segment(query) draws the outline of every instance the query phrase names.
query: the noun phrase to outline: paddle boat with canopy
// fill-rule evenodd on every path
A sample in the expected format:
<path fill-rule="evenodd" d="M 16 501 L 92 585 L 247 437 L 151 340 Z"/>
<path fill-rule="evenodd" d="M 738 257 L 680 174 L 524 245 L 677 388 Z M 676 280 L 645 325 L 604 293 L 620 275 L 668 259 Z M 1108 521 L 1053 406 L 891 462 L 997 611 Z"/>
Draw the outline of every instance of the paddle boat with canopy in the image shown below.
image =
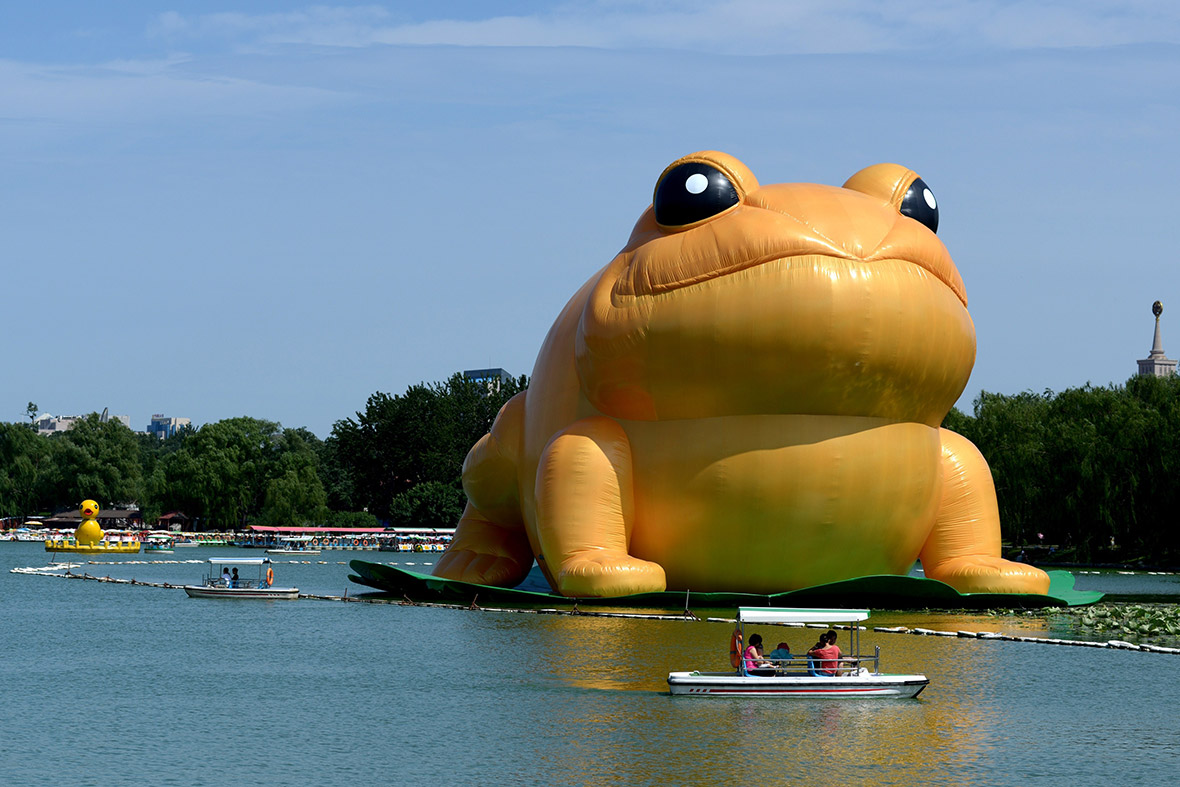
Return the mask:
<path fill-rule="evenodd" d="M 236 598 L 280 600 L 285 599 L 297 599 L 299 594 L 298 587 L 274 587 L 274 574 L 271 560 L 267 558 L 215 558 L 208 558 L 209 571 L 200 585 L 185 585 L 184 590 L 189 597 L 198 598 Z M 250 566 L 257 567 L 257 578 L 238 577 L 237 581 L 223 578 L 222 569 L 246 568 Z"/>
<path fill-rule="evenodd" d="M 174 540 L 171 536 L 162 534 L 150 534 L 143 543 L 143 553 L 172 554 L 174 546 Z"/>
<path fill-rule="evenodd" d="M 880 672 L 880 648 L 875 646 L 873 656 L 860 655 L 859 623 L 871 617 L 868 610 L 834 609 L 762 608 L 742 607 L 738 609 L 737 626 L 731 646 L 731 658 L 736 664 L 733 672 L 670 672 L 668 682 L 671 694 L 679 696 L 736 696 L 862 698 L 870 697 L 915 698 L 930 682 L 924 674 L 889 674 Z M 773 664 L 751 674 L 742 655 L 746 624 L 783 625 L 821 625 L 850 624 L 851 651 L 837 659 L 816 662 L 805 655 L 795 655 L 782 659 L 761 658 L 761 662 Z M 735 644 L 737 658 L 732 658 Z"/>

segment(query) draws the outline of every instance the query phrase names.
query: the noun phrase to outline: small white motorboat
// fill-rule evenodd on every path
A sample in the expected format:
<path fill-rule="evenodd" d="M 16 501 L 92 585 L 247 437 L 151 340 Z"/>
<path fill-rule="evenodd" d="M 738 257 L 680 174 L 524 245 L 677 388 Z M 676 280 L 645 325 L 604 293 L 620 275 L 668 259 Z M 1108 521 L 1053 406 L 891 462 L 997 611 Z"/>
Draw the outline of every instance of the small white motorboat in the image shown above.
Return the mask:
<path fill-rule="evenodd" d="M 851 624 L 851 655 L 841 655 L 836 666 L 824 661 L 822 666 L 835 666 L 834 674 L 827 674 L 805 655 L 776 660 L 763 658 L 764 662 L 773 662 L 773 668 L 759 669 L 757 674 L 747 674 L 739 645 L 736 670 L 730 672 L 673 672 L 667 677 L 671 695 L 702 696 L 738 696 L 852 698 L 884 697 L 889 698 L 914 698 L 930 683 L 924 674 L 887 674 L 879 671 L 880 647 L 875 648 L 872 656 L 859 655 L 859 622 L 869 619 L 869 610 L 770 608 L 743 608 L 738 609 L 737 624 L 741 643 L 745 643 L 744 624 Z"/>
<path fill-rule="evenodd" d="M 208 558 L 210 569 L 200 585 L 185 585 L 184 590 L 189 597 L 203 598 L 272 599 L 270 600 L 297 599 L 299 594 L 298 587 L 274 587 L 274 572 L 269 558 Z M 247 566 L 255 566 L 259 569 L 257 578 L 247 578 L 227 579 L 222 572 L 223 569 L 233 569 Z"/>

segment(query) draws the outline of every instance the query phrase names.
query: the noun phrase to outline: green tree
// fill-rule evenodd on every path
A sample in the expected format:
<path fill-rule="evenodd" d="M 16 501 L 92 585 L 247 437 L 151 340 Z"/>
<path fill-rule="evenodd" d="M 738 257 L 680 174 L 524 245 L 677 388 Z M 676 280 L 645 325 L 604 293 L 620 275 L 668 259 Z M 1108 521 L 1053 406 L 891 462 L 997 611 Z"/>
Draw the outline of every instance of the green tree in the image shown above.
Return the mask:
<path fill-rule="evenodd" d="M 0 513 L 19 516 L 23 521 L 36 512 L 52 507 L 46 504 L 47 481 L 53 474 L 49 442 L 23 424 L 0 423 Z"/>
<path fill-rule="evenodd" d="M 328 514 L 326 520 L 322 523 L 333 527 L 346 528 L 365 528 L 379 530 L 381 526 L 376 516 L 370 513 L 361 511 L 333 511 Z"/>
<path fill-rule="evenodd" d="M 462 491 L 453 486 L 435 481 L 428 481 L 416 485 L 408 490 L 395 496 L 390 506 L 390 524 L 395 527 L 454 527 L 462 514 L 466 499 Z"/>
<path fill-rule="evenodd" d="M 179 441 L 162 446 L 157 469 L 150 478 L 149 488 L 158 501 L 158 510 L 180 510 L 212 527 L 222 529 L 243 529 L 250 524 L 267 524 L 272 516 L 275 524 L 296 524 L 321 518 L 326 514 L 324 490 L 318 476 L 315 436 L 304 429 L 283 429 L 275 422 L 243 417 L 224 420 L 178 435 Z"/>
<path fill-rule="evenodd" d="M 458 489 L 463 459 L 477 440 L 489 431 L 496 414 L 507 400 L 527 387 L 527 377 L 513 378 L 494 390 L 457 374 L 445 382 L 411 386 L 403 395 L 392 395 L 379 392 L 369 397 L 365 410 L 356 414 L 356 418 L 336 422 L 328 442 L 335 454 L 335 463 L 350 489 L 353 508 L 366 508 L 381 518 L 391 518 L 391 501 L 420 484 L 435 482 Z"/>
<path fill-rule="evenodd" d="M 321 521 L 327 516 L 326 495 L 317 470 L 318 459 L 314 446 L 319 442 L 315 435 L 303 429 L 286 429 L 282 434 L 280 441 L 280 454 L 273 468 L 269 470 L 263 507 L 259 516 L 260 523 L 273 525 L 302 526 Z"/>
<path fill-rule="evenodd" d="M 1160 524 L 1171 521 L 1180 499 L 1177 472 L 1180 468 L 1180 378 L 1134 377 L 1123 386 L 1071 388 L 1059 393 L 1004 395 L 984 393 L 976 399 L 973 418 L 952 410 L 944 424 L 974 441 L 990 464 L 995 479 L 1003 530 L 1016 543 L 1038 543 L 1037 534 L 1043 534 L 1045 543 L 1064 547 L 1063 556 L 1086 562 L 1096 560 L 1145 560 L 1159 564 L 1180 558 L 1180 531 Z"/>
<path fill-rule="evenodd" d="M 76 507 L 81 500 L 91 498 L 103 505 L 135 503 L 140 495 L 142 476 L 138 443 L 134 433 L 119 421 L 102 421 L 97 413 L 92 413 L 76 422 L 69 430 L 48 437 L 53 467 L 50 483 L 54 507 Z"/>

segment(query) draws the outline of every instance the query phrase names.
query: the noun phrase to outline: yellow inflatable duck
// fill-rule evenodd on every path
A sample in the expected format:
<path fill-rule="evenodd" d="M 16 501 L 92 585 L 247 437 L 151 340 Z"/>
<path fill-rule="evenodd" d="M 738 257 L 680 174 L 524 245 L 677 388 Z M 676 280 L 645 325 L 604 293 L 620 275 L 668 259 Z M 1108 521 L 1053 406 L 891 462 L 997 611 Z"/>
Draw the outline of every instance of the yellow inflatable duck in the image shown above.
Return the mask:
<path fill-rule="evenodd" d="M 83 520 L 75 532 L 74 538 L 79 547 L 97 547 L 106 535 L 96 520 L 100 509 L 96 501 L 88 499 L 83 501 L 79 511 Z"/>
<path fill-rule="evenodd" d="M 73 539 L 51 539 L 44 542 L 46 552 L 58 552 L 94 555 L 95 554 L 130 554 L 139 552 L 141 544 L 137 541 L 108 541 L 96 518 L 100 511 L 98 503 L 90 498 L 82 502 L 80 509 L 82 521 L 75 531 Z"/>
<path fill-rule="evenodd" d="M 937 234 L 938 204 L 923 180 L 907 168 L 886 163 L 859 171 L 841 187 L 801 183 L 761 186 L 747 166 L 725 153 L 706 151 L 680 158 L 660 174 L 652 201 L 622 251 L 571 298 L 544 339 L 528 390 L 510 400 L 464 462 L 463 485 L 469 499 L 452 544 L 433 572 L 440 577 L 505 587 L 520 583 L 536 559 L 555 591 L 570 597 L 608 597 L 667 590 L 774 593 L 868 575 L 905 574 L 919 557 L 927 575 L 964 592 L 1046 593 L 1050 579 L 1037 568 L 1000 559 L 1000 525 L 991 471 L 974 445 L 939 425 L 964 388 L 974 362 L 975 336 L 962 279 Z"/>

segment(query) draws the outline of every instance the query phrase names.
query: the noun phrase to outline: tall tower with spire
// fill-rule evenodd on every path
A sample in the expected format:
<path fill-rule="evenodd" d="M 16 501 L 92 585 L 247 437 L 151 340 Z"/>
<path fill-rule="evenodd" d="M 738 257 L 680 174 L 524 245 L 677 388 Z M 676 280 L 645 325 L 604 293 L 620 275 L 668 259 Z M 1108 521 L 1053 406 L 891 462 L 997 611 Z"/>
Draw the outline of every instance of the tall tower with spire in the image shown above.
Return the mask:
<path fill-rule="evenodd" d="M 1148 358 L 1137 361 L 1138 365 L 1138 374 L 1143 375 L 1163 377 L 1176 374 L 1178 361 L 1166 358 L 1162 346 L 1160 326 L 1160 317 L 1163 309 L 1161 301 L 1153 302 L 1152 310 L 1155 317 L 1155 328 L 1153 346 Z"/>

